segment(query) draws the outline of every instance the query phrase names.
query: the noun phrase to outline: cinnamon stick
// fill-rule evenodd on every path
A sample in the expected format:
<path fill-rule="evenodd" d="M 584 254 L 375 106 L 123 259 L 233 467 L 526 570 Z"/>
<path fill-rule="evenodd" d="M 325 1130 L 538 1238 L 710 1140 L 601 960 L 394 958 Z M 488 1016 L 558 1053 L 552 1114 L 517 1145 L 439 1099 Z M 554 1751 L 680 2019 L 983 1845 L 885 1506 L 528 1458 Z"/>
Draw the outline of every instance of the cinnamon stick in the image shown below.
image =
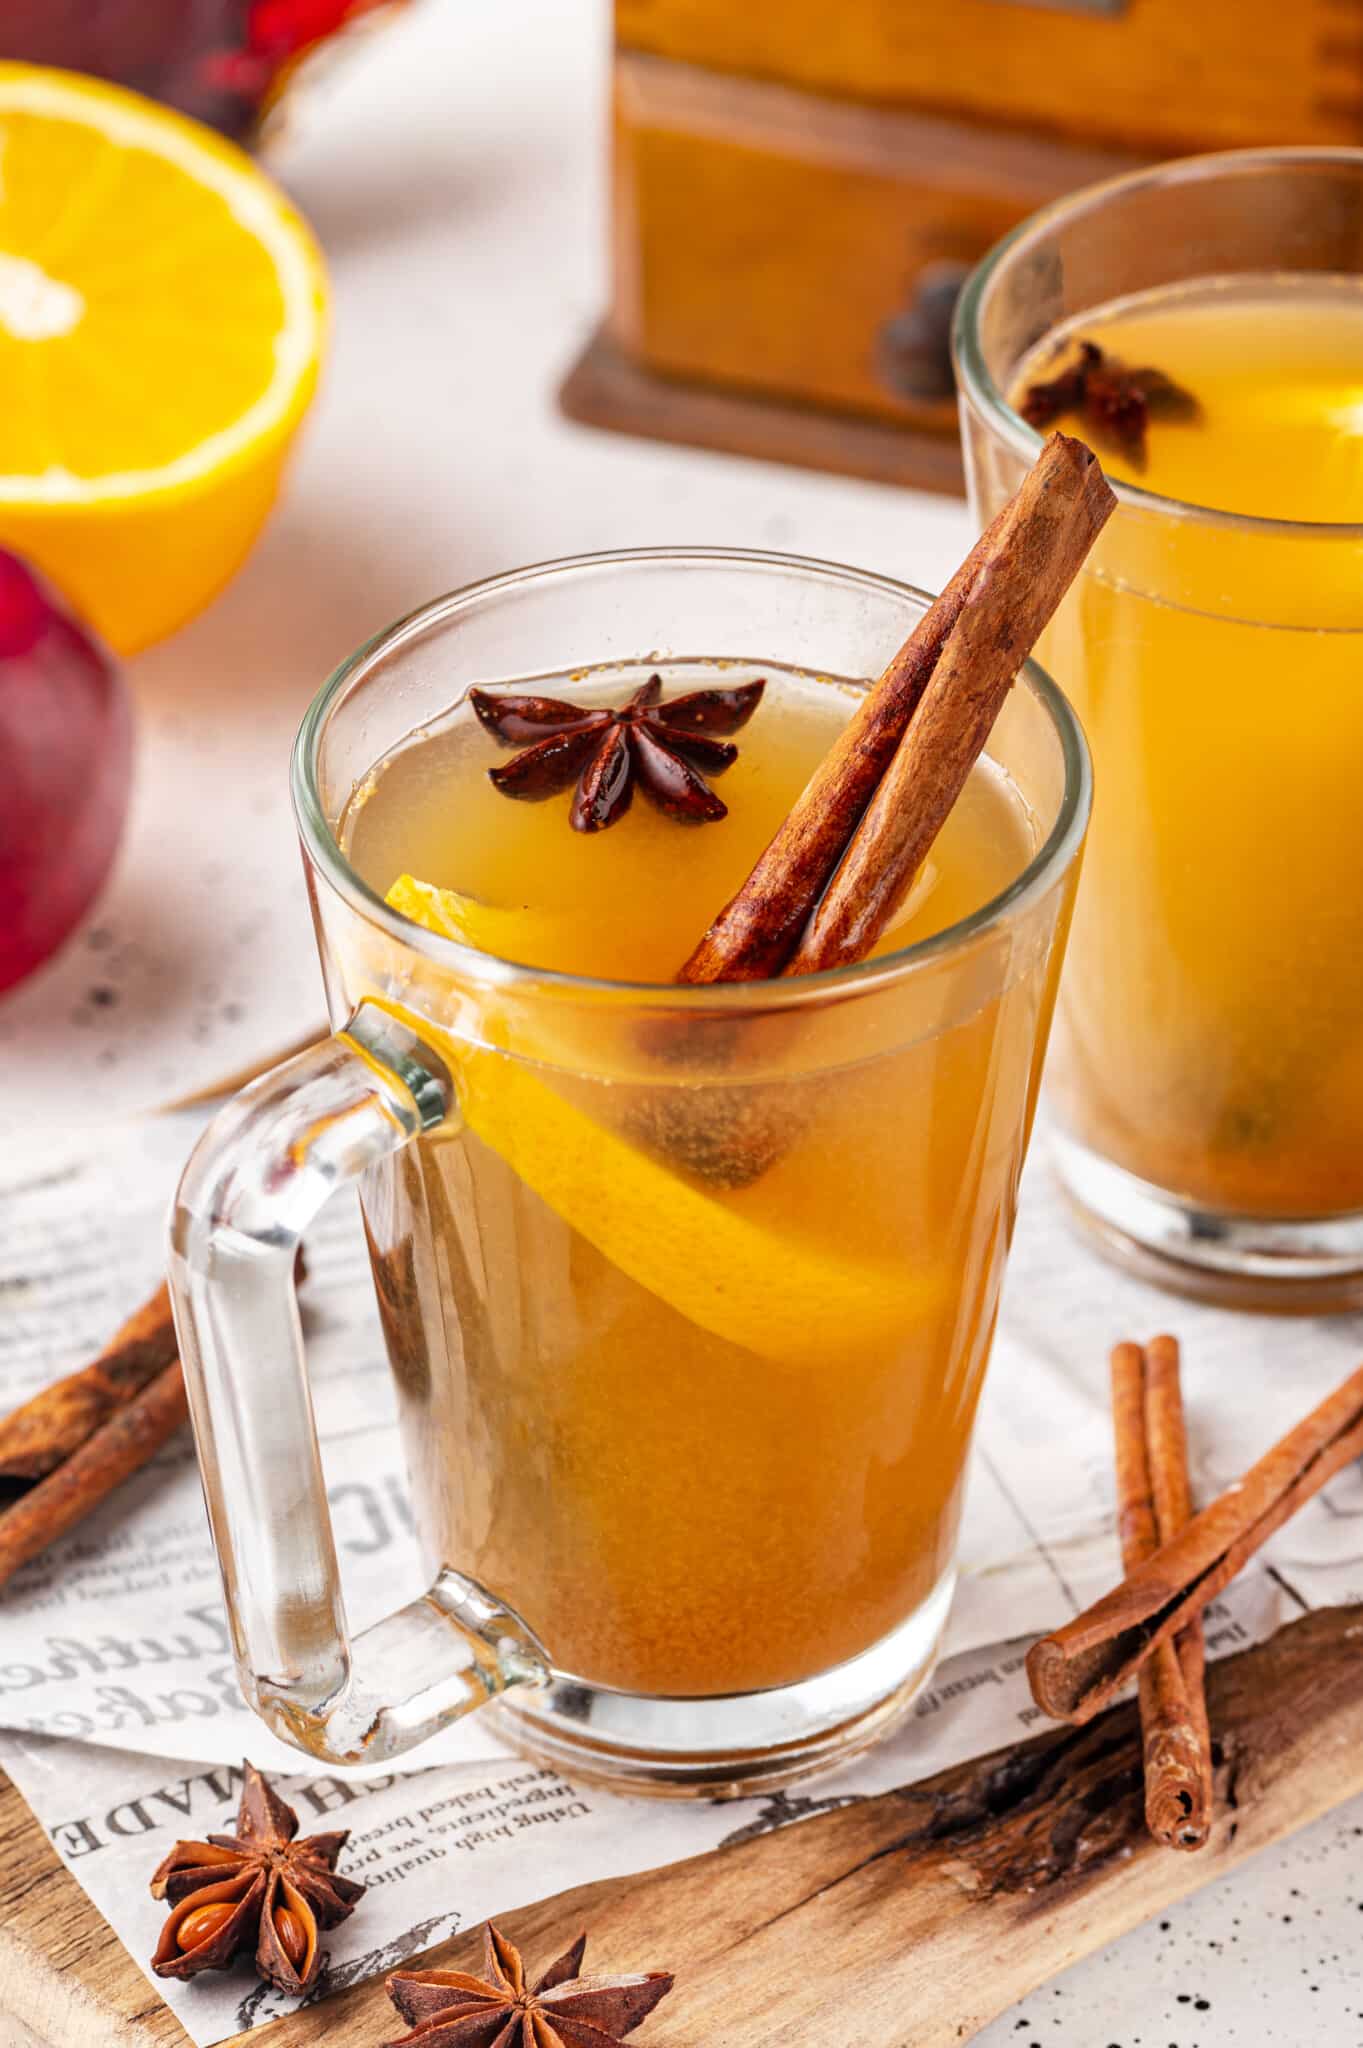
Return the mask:
<path fill-rule="evenodd" d="M 1139 1698 L 1147 1825 L 1155 1839 L 1178 1850 L 1197 1850 L 1207 1841 L 1211 1816 L 1211 1760 L 1204 1701 L 1193 1698 L 1176 1643 L 1161 1643 L 1140 1667 Z M 1169 1424 L 1169 1357 L 1163 1353 L 1159 1394 L 1152 1388 L 1147 1353 L 1136 1343 L 1122 1343 L 1111 1352 L 1110 1367 L 1118 1505 L 1118 1528 L 1124 1567 L 1130 1571 L 1149 1559 L 1159 1547 L 1158 1496 L 1172 1508 L 1178 1478 L 1155 1476 L 1156 1461 L 1179 1457 L 1184 1446 Z M 1173 1356 L 1174 1384 L 1177 1388 L 1177 1348 Z"/>
<path fill-rule="evenodd" d="M 915 710 L 1004 515 L 1000 512 L 853 713 L 738 892 L 716 918 L 677 975 L 679 982 L 693 984 L 774 978 L 785 968 Z"/>
<path fill-rule="evenodd" d="M 1363 1454 L 1363 1370 L 1361 1366 L 1231 1487 L 1187 1523 L 1182 1532 L 1081 1615 L 1034 1645 L 1026 1662 L 1036 1704 L 1055 1718 L 1082 1724 L 1103 1708 L 1157 1645 L 1179 1634 L 1215 1598 L 1270 1536 L 1338 1472 Z"/>
<path fill-rule="evenodd" d="M 54 1471 L 38 1482 L 0 1516 L 0 1587 L 27 1561 L 85 1518 L 115 1488 L 141 1468 L 185 1421 L 189 1411 L 178 1357 L 100 1427 Z"/>
<path fill-rule="evenodd" d="M 115 1488 L 145 1464 L 187 1418 L 187 1406 L 167 1288 L 164 1284 L 127 1319 L 91 1364 L 53 1383 L 0 1422 L 0 1481 L 34 1481 L 0 1513 L 0 1587 L 22 1565 L 78 1523 Z M 306 1264 L 301 1246 L 295 1258 L 295 1282 L 306 1279 Z"/>
<path fill-rule="evenodd" d="M 1173 1336 L 1161 1335 L 1152 1339 L 1145 1349 L 1146 1432 L 1150 1458 L 1156 1526 L 1160 1545 L 1173 1541 L 1194 1517 L 1180 1370 L 1180 1348 Z M 1205 1682 L 1206 1659 L 1204 1622 L 1200 1613 L 1174 1638 L 1207 1769 L 1210 1773 L 1210 1737 L 1207 1722 Z"/>
<path fill-rule="evenodd" d="M 88 1439 L 97 1428 L 142 1389 L 178 1355 L 167 1287 L 163 1284 L 125 1322 L 88 1366 L 53 1383 L 0 1421 L 0 1478 L 34 1480 L 49 1474 Z"/>
<path fill-rule="evenodd" d="M 882 809 L 876 832 L 838 887 L 831 912 L 844 959 L 869 929 L 862 951 L 869 950 L 913 881 L 899 859 L 888 877 L 875 877 L 875 864 L 889 848 L 885 815 L 911 793 L 915 816 L 921 795 L 930 799 L 914 831 L 903 835 L 906 858 L 919 843 L 925 853 L 983 744 L 1012 676 L 1055 608 L 1115 502 L 1095 458 L 1083 444 L 1057 433 L 1046 444 L 1015 498 L 1001 511 L 860 705 L 736 895 L 722 910 L 680 971 L 678 981 L 695 984 L 774 977 L 790 969 L 808 927 L 882 786 L 898 765 L 903 746 L 932 697 L 932 717 Z M 873 881 L 878 905 L 854 937 L 842 933 L 848 895 Z M 993 649 L 974 631 L 957 638 L 970 608 L 984 604 L 994 633 L 1002 617 L 1005 645 Z M 932 771 L 927 791 L 908 787 L 926 759 Z M 982 664 L 978 679 L 967 673 L 973 661 Z"/>
<path fill-rule="evenodd" d="M 1053 435 L 998 525 L 907 729 L 785 971 L 792 976 L 847 965 L 866 957 L 891 923 L 987 741 L 1017 672 L 1060 603 L 1116 503 L 1096 458 L 1082 444 Z"/>

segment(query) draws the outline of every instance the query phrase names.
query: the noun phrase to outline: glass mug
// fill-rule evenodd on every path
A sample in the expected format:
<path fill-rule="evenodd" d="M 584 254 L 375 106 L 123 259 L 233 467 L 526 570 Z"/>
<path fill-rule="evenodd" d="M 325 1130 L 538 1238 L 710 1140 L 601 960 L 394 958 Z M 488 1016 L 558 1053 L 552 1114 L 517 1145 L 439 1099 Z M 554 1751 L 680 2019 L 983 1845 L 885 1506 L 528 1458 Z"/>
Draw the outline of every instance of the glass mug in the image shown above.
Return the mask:
<path fill-rule="evenodd" d="M 1060 1177 L 1073 1206 L 1111 1251 L 1168 1285 L 1245 1306 L 1323 1308 L 1363 1303 L 1363 812 L 1357 792 L 1363 725 L 1363 528 L 1217 513 L 1119 482 L 1118 508 L 1040 646 L 1074 702 L 1095 755 L 1098 797 L 1048 1070 Z M 1363 150 L 1241 151 L 1164 165 L 1081 192 L 1034 216 L 988 256 L 963 289 L 955 326 L 962 427 L 972 504 L 982 522 L 992 516 L 1034 460 L 1042 438 L 1007 401 L 1021 364 L 1050 331 L 1103 305 L 1190 280 L 1273 276 L 1279 289 L 1357 275 L 1363 265 Z"/>
<path fill-rule="evenodd" d="M 951 1600 L 965 1460 L 992 1331 L 1089 806 L 1088 756 L 1073 716 L 1045 674 L 1029 663 L 998 724 L 989 752 L 1024 804 L 1034 850 L 1013 884 L 963 922 L 886 958 L 805 979 L 701 988 L 610 983 L 519 966 L 425 931 L 393 913 L 346 862 L 336 832 L 348 799 L 382 755 L 477 684 L 520 684 L 598 662 L 713 655 L 849 678 L 873 676 L 922 615 L 922 594 L 882 578 L 792 557 L 655 549 L 549 564 L 447 596 L 380 635 L 336 672 L 306 715 L 294 755 L 293 788 L 335 1036 L 249 1087 L 217 1116 L 187 1165 L 171 1223 L 171 1284 L 206 1494 L 244 1694 L 277 1734 L 330 1765 L 392 1757 L 499 1694 L 501 1733 L 539 1759 L 639 1790 L 755 1789 L 835 1760 L 879 1734 L 929 1671 Z M 430 1584 L 424 1596 L 349 1641 L 292 1291 L 296 1245 L 331 1191 L 358 1181 Z M 771 1168 L 732 1186 L 691 1168 L 718 1131 L 770 1146 Z"/>

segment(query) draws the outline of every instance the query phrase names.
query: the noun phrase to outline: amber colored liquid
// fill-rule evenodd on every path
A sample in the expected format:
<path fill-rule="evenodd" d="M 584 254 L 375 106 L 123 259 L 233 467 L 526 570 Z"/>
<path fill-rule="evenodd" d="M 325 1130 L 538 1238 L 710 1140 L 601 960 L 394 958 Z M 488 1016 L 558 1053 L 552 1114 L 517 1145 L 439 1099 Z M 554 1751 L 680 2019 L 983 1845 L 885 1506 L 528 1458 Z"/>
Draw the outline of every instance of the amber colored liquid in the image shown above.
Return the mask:
<path fill-rule="evenodd" d="M 652 1079 L 525 1069 L 482 1053 L 483 1133 L 435 1134 L 369 1175 L 363 1196 L 423 1531 L 432 1559 L 472 1574 L 520 1610 L 562 1668 L 596 1684 L 671 1696 L 743 1692 L 812 1676 L 863 1650 L 907 1619 L 950 1570 L 966 1452 L 996 1304 L 1052 971 L 1049 945 L 1032 958 L 985 952 L 915 994 L 912 1012 L 883 1007 L 839 1021 L 838 1055 L 809 1070 L 820 1025 L 779 1026 L 757 1076 L 740 1085 L 659 1063 Z M 661 817 L 640 796 L 623 822 L 597 837 L 569 832 L 566 797 L 517 805 L 490 788 L 485 771 L 501 752 L 463 709 L 409 740 L 371 775 L 352 806 L 345 833 L 352 861 L 381 892 L 404 870 L 526 916 L 526 948 L 538 963 L 614 977 L 668 981 L 803 785 L 853 701 L 847 688 L 767 671 L 768 695 L 721 784 L 729 819 L 690 829 Z M 891 944 L 927 934 L 985 903 L 1013 880 L 1035 848 L 1034 824 L 1010 783 L 985 763 L 936 846 L 932 877 Z M 743 1128 L 782 1134 L 753 1178 L 730 1186 L 692 1170 L 685 1144 L 668 1157 L 679 1119 L 732 1118 L 739 1097 Z M 573 1202 L 582 1153 L 566 1142 L 560 1112 L 586 1148 L 597 1129 L 631 1146 L 626 1199 L 605 1220 Z M 759 1278 L 796 1297 L 814 1275 L 822 1321 L 781 1338 L 754 1303 Z M 638 676 L 615 671 L 552 687 L 618 703 Z M 701 663 L 668 670 L 669 689 L 725 679 Z M 553 1114 L 512 1130 L 523 1085 Z M 723 1290 L 698 1310 L 695 1282 L 719 1267 Z"/>
<path fill-rule="evenodd" d="M 1252 534 L 1119 512 L 1040 652 L 1080 713 L 1095 759 L 1095 807 L 1049 1074 L 1068 1125 L 1085 1144 L 1148 1182 L 1223 1213 L 1299 1216 L 1363 1210 L 1363 545 L 1340 533 Z M 1111 474 L 1187 503 L 1282 521 L 1363 522 L 1363 287 L 1298 279 L 1191 284 L 1085 316 L 1074 328 L 1127 361 L 1159 366 L 1201 401 L 1201 423 L 1152 422 L 1143 472 L 1100 449 Z M 1050 342 L 1018 381 L 1049 373 Z"/>

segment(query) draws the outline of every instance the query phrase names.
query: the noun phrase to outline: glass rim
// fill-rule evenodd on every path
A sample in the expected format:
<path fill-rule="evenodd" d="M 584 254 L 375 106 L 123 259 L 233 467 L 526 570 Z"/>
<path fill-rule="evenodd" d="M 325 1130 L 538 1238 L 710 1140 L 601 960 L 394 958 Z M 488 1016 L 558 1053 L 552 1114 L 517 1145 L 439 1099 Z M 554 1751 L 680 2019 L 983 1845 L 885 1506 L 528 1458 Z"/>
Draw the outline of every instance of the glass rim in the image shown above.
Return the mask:
<path fill-rule="evenodd" d="M 352 683 L 374 664 L 437 627 L 443 628 L 476 603 L 537 581 L 577 572 L 664 563 L 786 569 L 910 601 L 926 610 L 934 599 L 920 588 L 870 571 L 794 554 L 737 548 L 665 546 L 591 552 L 543 561 L 464 585 L 418 607 L 371 636 L 330 674 L 304 713 L 291 753 L 290 782 L 295 816 L 306 855 L 351 910 L 401 945 L 462 977 L 499 990 L 632 1001 L 642 1007 L 736 1011 L 786 1008 L 847 993 L 865 993 L 949 954 L 1024 913 L 1072 863 L 1082 844 L 1091 806 L 1092 770 L 1088 744 L 1069 701 L 1041 665 L 1030 658 L 1017 671 L 1046 714 L 1060 742 L 1065 781 L 1053 823 L 1023 869 L 1005 887 L 969 915 L 889 955 L 787 979 L 693 985 L 619 980 L 521 964 L 429 931 L 391 908 L 349 863 L 326 817 L 318 777 L 318 752 L 330 715 L 343 702 Z"/>
<path fill-rule="evenodd" d="M 1290 145 L 1208 152 L 1167 161 L 1092 183 L 1033 212 L 989 251 L 965 280 L 953 316 L 952 347 L 960 394 L 1030 466 L 1039 453 L 1046 436 L 1023 419 L 996 384 L 985 361 L 979 338 L 979 315 L 986 292 L 1002 267 L 1047 235 L 1060 222 L 1097 211 L 1125 193 L 1145 187 L 1174 186 L 1223 175 L 1239 176 L 1276 165 L 1324 166 L 1333 163 L 1363 171 L 1363 148 L 1344 145 Z M 1363 541 L 1363 522 L 1280 520 L 1200 505 L 1108 478 L 1121 506 L 1158 517 L 1189 519 L 1247 535 Z"/>

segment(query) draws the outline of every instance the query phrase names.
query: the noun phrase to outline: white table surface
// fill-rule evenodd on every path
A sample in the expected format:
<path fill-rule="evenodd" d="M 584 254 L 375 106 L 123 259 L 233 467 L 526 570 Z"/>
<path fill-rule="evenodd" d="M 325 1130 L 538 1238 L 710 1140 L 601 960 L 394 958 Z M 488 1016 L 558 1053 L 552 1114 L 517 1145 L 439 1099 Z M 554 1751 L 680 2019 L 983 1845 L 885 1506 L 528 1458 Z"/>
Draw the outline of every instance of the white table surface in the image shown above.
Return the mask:
<path fill-rule="evenodd" d="M 682 542 L 767 546 L 846 560 L 938 587 L 971 537 L 964 507 L 922 495 L 591 433 L 556 417 L 553 390 L 604 303 L 607 0 L 425 0 L 332 82 L 272 162 L 318 231 L 335 280 L 335 335 L 329 371 L 284 500 L 247 569 L 201 621 L 131 666 L 142 736 L 134 816 L 117 874 L 91 921 L 50 968 L 0 1005 L 0 1140 L 53 1121 L 149 1107 L 271 1053 L 320 1023 L 322 1005 L 286 796 L 287 747 L 305 703 L 332 666 L 380 625 L 444 588 L 545 556 L 614 545 Z M 1363 1802 L 1355 1802 L 1049 1985 L 977 2037 L 990 2048 L 1206 2048 L 1363 2045 Z"/>

